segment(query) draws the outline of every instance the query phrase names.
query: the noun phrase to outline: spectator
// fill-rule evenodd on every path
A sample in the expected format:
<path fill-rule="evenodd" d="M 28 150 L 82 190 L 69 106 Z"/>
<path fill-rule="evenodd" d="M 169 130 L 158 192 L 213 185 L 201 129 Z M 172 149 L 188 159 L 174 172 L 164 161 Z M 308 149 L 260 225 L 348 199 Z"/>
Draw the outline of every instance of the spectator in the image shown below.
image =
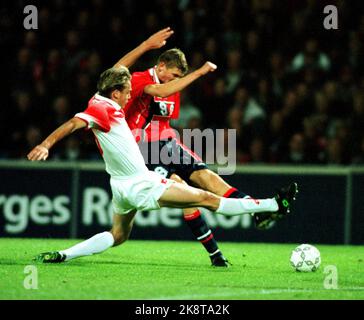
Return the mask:
<path fill-rule="evenodd" d="M 277 111 L 272 114 L 270 123 L 269 124 L 269 128 L 267 136 L 267 139 L 269 147 L 268 154 L 269 152 L 269 161 L 276 163 L 281 161 L 286 151 L 285 147 L 286 147 L 288 137 L 287 136 L 287 132 L 284 126 L 284 118 L 281 112 Z"/>
<path fill-rule="evenodd" d="M 354 146 L 354 150 L 359 148 L 358 147 L 357 143 L 362 140 L 361 139 L 364 133 L 364 93 L 362 92 L 358 92 L 354 95 L 354 99 L 353 112 L 349 120 L 351 130 L 353 138 Z"/>
<path fill-rule="evenodd" d="M 55 155 L 55 157 L 62 160 L 73 161 L 79 160 L 83 159 L 82 151 L 80 145 L 80 140 L 75 137 L 76 136 L 70 136 L 72 137 L 68 137 L 65 141 L 65 146 L 61 151 L 61 152 Z"/>
<path fill-rule="evenodd" d="M 249 150 L 249 156 L 248 161 L 249 163 L 258 164 L 262 164 L 267 162 L 268 160 L 266 154 L 266 149 L 264 140 L 261 138 L 256 138 L 251 141 L 251 142 Z"/>
<path fill-rule="evenodd" d="M 30 149 L 42 142 L 42 134 L 40 128 L 32 125 L 26 128 L 25 139 L 25 141 L 24 146 L 19 150 L 21 150 L 20 157 L 22 158 L 26 158 L 26 156 Z"/>
<path fill-rule="evenodd" d="M 258 102 L 252 97 L 251 97 L 250 93 L 246 87 L 241 86 L 236 90 L 235 95 L 234 106 L 244 110 L 243 120 L 242 118 L 243 125 L 253 125 L 260 120 L 264 119 L 266 115 L 264 110 L 262 106 L 258 104 Z"/>
<path fill-rule="evenodd" d="M 305 148 L 306 148 L 304 136 L 302 133 L 295 133 L 291 138 L 289 142 L 288 151 L 282 162 L 284 163 L 293 164 L 302 164 L 306 162 L 306 157 Z"/>
<path fill-rule="evenodd" d="M 311 68 L 322 71 L 327 72 L 329 71 L 331 66 L 331 62 L 328 56 L 323 52 L 319 50 L 318 42 L 316 38 L 311 38 L 306 41 L 304 50 L 296 55 L 292 61 L 291 70 L 294 72 L 302 71 L 300 70 L 307 68 Z"/>
<path fill-rule="evenodd" d="M 226 89 L 226 93 L 228 94 L 232 94 L 236 89 L 242 77 L 241 65 L 240 60 L 241 62 L 241 55 L 239 51 L 237 50 L 230 50 L 227 54 L 227 69 L 225 75 Z"/>
<path fill-rule="evenodd" d="M 305 161 L 313 164 L 322 162 L 324 156 L 323 151 L 325 146 L 326 140 L 323 135 L 320 135 L 320 127 L 321 123 L 319 121 L 320 119 L 312 117 L 308 117 L 304 119 L 304 130 L 303 132 L 305 144 L 305 152 L 306 156 Z"/>
<path fill-rule="evenodd" d="M 357 165 L 364 165 L 364 135 L 360 140 L 360 148 L 357 154 L 353 157 L 352 164 Z"/>
<path fill-rule="evenodd" d="M 341 140 L 338 138 L 330 138 L 328 141 L 326 151 L 325 163 L 331 165 L 342 165 L 346 164 L 344 158 L 343 144 Z"/>
<path fill-rule="evenodd" d="M 213 95 L 208 98 L 205 105 L 202 110 L 203 111 L 205 123 L 204 122 L 205 127 L 209 127 L 220 128 L 222 123 L 221 115 L 223 111 L 231 105 L 231 100 L 230 96 L 226 93 L 226 83 L 223 78 L 217 78 L 214 84 L 214 88 Z"/>
<path fill-rule="evenodd" d="M 244 140 L 243 137 L 242 123 L 243 117 L 243 111 L 241 108 L 237 107 L 233 107 L 228 111 L 227 116 L 227 128 L 235 130 L 236 136 L 236 140 L 237 150 L 243 151 L 244 146 L 243 143 Z"/>

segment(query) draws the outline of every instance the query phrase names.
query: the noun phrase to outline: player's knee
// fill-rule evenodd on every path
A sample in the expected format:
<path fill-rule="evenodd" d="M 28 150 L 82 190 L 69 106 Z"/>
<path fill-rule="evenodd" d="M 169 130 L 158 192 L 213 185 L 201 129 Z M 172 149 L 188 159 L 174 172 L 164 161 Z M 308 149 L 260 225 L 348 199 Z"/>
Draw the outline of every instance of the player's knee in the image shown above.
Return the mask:
<path fill-rule="evenodd" d="M 170 178 L 170 179 L 175 181 L 179 183 L 186 184 L 184 185 L 188 184 L 179 176 L 175 174 L 172 174 Z"/>
<path fill-rule="evenodd" d="M 126 233 L 119 230 L 118 231 L 112 230 L 111 232 L 113 236 L 114 240 L 114 246 L 116 246 L 120 245 L 125 242 L 128 238 L 128 235 Z"/>
<path fill-rule="evenodd" d="M 208 209 L 212 210 L 216 210 L 218 206 L 219 202 L 219 197 L 212 193 L 207 191 L 202 191 L 200 196 L 201 198 L 200 204 Z"/>
<path fill-rule="evenodd" d="M 204 204 L 209 202 L 213 199 L 214 195 L 207 191 L 202 191 L 201 189 L 199 196 L 199 198 L 200 202 L 204 203 Z"/>
<path fill-rule="evenodd" d="M 212 182 L 213 184 L 215 179 L 214 173 L 206 169 L 202 170 L 198 170 L 192 173 L 191 178 L 190 176 L 191 181 L 192 181 L 205 189 L 209 183 L 211 186 Z"/>
<path fill-rule="evenodd" d="M 205 170 L 200 170 L 196 171 L 191 175 L 190 180 L 199 186 L 199 187 L 217 194 L 220 194 L 221 190 L 225 188 L 226 186 L 226 182 L 225 184 L 221 177 L 214 172 L 208 169 L 203 169 Z"/>

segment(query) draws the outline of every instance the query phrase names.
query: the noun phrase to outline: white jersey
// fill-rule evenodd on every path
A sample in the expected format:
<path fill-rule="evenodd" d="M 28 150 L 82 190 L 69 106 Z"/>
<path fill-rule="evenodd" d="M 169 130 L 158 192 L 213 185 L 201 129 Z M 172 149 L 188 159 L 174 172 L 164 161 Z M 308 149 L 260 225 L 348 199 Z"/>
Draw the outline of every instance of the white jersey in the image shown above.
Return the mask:
<path fill-rule="evenodd" d="M 98 146 L 106 164 L 106 170 L 112 177 L 125 178 L 146 174 L 148 170 L 144 162 L 143 157 L 128 125 L 125 119 L 124 112 L 117 103 L 96 93 L 89 101 L 87 109 L 83 112 L 75 114 L 75 117 L 82 119 L 87 123 L 87 128 L 92 130 L 95 136 L 96 143 Z"/>

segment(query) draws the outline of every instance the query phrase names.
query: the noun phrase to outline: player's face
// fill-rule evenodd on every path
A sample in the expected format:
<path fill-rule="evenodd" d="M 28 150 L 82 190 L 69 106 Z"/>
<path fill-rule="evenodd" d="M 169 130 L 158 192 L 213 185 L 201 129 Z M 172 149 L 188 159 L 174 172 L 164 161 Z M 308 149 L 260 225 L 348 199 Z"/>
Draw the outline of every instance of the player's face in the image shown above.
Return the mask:
<path fill-rule="evenodd" d="M 181 70 L 176 67 L 174 67 L 168 68 L 163 62 L 159 64 L 157 68 L 157 72 L 159 80 L 163 83 L 166 83 L 171 81 L 175 79 L 181 78 L 183 75 L 181 71 Z"/>
<path fill-rule="evenodd" d="M 131 97 L 131 83 L 132 82 L 128 81 L 125 87 L 122 91 L 117 90 L 116 93 L 117 95 L 116 100 L 117 98 L 117 102 L 123 109 Z"/>

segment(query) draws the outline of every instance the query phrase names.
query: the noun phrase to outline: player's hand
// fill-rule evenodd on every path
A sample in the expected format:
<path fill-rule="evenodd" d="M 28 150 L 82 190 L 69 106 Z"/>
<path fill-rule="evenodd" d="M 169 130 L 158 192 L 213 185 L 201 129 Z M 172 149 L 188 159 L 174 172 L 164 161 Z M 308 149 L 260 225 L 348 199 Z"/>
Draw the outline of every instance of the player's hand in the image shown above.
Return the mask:
<path fill-rule="evenodd" d="M 204 75 L 210 72 L 214 72 L 217 68 L 217 67 L 214 63 L 207 61 L 202 67 L 197 70 L 202 74 L 200 75 Z"/>
<path fill-rule="evenodd" d="M 144 45 L 146 46 L 147 50 L 156 49 L 163 47 L 166 43 L 166 41 L 174 32 L 170 27 L 166 27 L 168 28 L 163 29 L 149 37 L 148 39 L 144 41 Z"/>
<path fill-rule="evenodd" d="M 28 160 L 34 161 L 45 160 L 47 159 L 49 154 L 49 150 L 46 148 L 40 145 L 37 145 L 36 147 L 31 150 L 27 156 Z"/>

